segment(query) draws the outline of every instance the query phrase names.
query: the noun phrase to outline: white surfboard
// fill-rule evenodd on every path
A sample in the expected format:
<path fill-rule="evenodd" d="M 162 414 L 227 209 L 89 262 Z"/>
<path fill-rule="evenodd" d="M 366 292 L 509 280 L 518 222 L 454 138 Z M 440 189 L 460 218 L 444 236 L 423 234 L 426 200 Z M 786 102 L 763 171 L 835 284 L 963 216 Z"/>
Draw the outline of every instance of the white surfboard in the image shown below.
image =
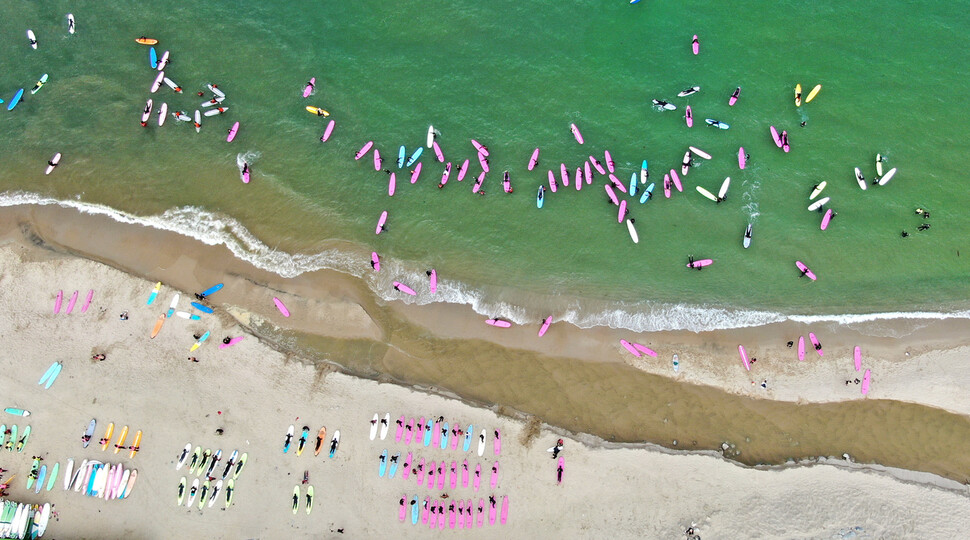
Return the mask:
<path fill-rule="evenodd" d="M 700 86 L 694 86 L 677 93 L 678 97 L 686 97 L 693 94 L 698 92 L 700 90 Z"/>
<path fill-rule="evenodd" d="M 810 200 L 813 200 L 824 190 L 827 185 L 827 181 L 823 181 L 817 185 L 813 190 L 810 196 Z"/>
<path fill-rule="evenodd" d="M 881 154 L 877 154 L 876 159 L 876 169 L 878 177 L 883 175 L 883 171 L 882 162 L 883 162 Z"/>
<path fill-rule="evenodd" d="M 153 106 L 153 99 L 148 99 L 142 115 L 141 122 L 146 123 L 150 116 Z"/>
<path fill-rule="evenodd" d="M 429 125 L 427 135 L 426 144 L 427 148 L 431 148 L 433 145 L 435 134 L 433 125 Z"/>
<path fill-rule="evenodd" d="M 207 88 L 215 95 L 219 97 L 225 98 L 227 96 L 219 89 L 218 89 L 216 85 L 211 84 L 207 84 Z"/>
<path fill-rule="evenodd" d="M 194 114 L 194 120 L 196 132 L 199 133 L 201 130 L 201 114 L 200 110 L 197 109 Z"/>
<path fill-rule="evenodd" d="M 696 186 L 696 190 L 702 195 L 711 200 L 715 202 L 719 202 L 716 196 L 701 186 Z"/>
<path fill-rule="evenodd" d="M 879 179 L 878 184 L 882 186 L 886 185 L 892 178 L 898 169 L 894 168 L 890 169 L 886 174 Z"/>
<path fill-rule="evenodd" d="M 157 70 L 162 72 L 167 65 L 169 61 L 169 51 L 166 50 L 159 59 L 158 63 Z"/>
<path fill-rule="evenodd" d="M 68 13 L 67 16 L 68 26 L 68 30 L 69 34 L 74 34 L 76 30 L 75 23 L 75 19 L 73 15 L 74 14 Z"/>
<path fill-rule="evenodd" d="M 164 124 L 167 114 L 168 107 L 167 103 L 163 102 L 160 107 L 158 113 L 158 125 L 160 128 Z"/>
<path fill-rule="evenodd" d="M 862 174 L 859 168 L 857 167 L 854 169 L 855 177 L 859 185 L 862 190 L 867 190 L 867 185 L 865 179 Z"/>
<path fill-rule="evenodd" d="M 384 441 L 387 435 L 390 423 L 390 417 L 389 413 L 386 413 L 380 428 L 380 439 Z"/>
<path fill-rule="evenodd" d="M 749 248 L 751 243 L 752 237 L 752 225 L 753 224 L 749 223 L 746 228 L 745 232 L 743 236 L 743 246 L 745 249 Z"/>
<path fill-rule="evenodd" d="M 200 104 L 200 108 L 204 108 L 213 106 L 219 104 L 223 102 L 225 98 L 217 96 L 209 100 L 205 101 Z"/>
<path fill-rule="evenodd" d="M 809 211 L 814 211 L 818 209 L 830 201 L 830 197 L 825 197 L 811 204 L 808 208 Z"/>
<path fill-rule="evenodd" d="M 369 439 L 373 441 L 376 437 L 378 429 L 379 420 L 379 416 L 376 412 L 373 417 L 371 423 Z"/>
<path fill-rule="evenodd" d="M 164 78 L 164 71 L 160 71 L 152 85 L 149 92 L 153 93 L 157 92 Z"/>
<path fill-rule="evenodd" d="M 164 84 L 165 84 L 170 87 L 173 91 L 177 92 L 181 92 L 181 87 L 169 78 L 164 76 L 163 80 Z"/>
<path fill-rule="evenodd" d="M 33 31 L 29 29 L 26 32 L 27 37 L 31 48 L 36 50 L 38 47 L 36 37 Z"/>
<path fill-rule="evenodd" d="M 61 153 L 57 152 L 48 163 L 45 173 L 47 176 L 51 173 L 58 164 L 61 158 Z"/>
<path fill-rule="evenodd" d="M 487 431 L 483 428 L 481 432 L 479 437 L 479 441 L 477 451 L 478 456 L 482 457 L 485 449 L 485 443 L 487 436 Z"/>
<path fill-rule="evenodd" d="M 688 149 L 696 155 L 704 159 L 709 160 L 713 157 L 706 152 L 694 146 L 690 146 Z"/>
<path fill-rule="evenodd" d="M 627 219 L 626 222 L 629 233 L 634 243 L 636 244 L 639 242 L 638 235 L 633 223 L 630 219 Z"/>
<path fill-rule="evenodd" d="M 654 99 L 653 104 L 663 110 L 669 111 L 676 110 L 676 106 L 670 103 L 662 103 L 658 100 Z"/>
<path fill-rule="evenodd" d="M 178 304 L 180 298 L 180 294 L 176 293 L 171 301 L 169 309 L 167 313 L 167 318 L 170 318 L 174 313 L 174 311 Z"/>
<path fill-rule="evenodd" d="M 719 190 L 718 197 L 719 199 L 724 200 L 730 184 L 730 177 L 726 177 L 721 186 Z"/>
<path fill-rule="evenodd" d="M 689 172 L 691 156 L 691 152 L 688 150 L 685 154 L 682 163 L 682 175 L 686 176 Z"/>
<path fill-rule="evenodd" d="M 220 111 L 218 108 L 209 110 L 204 113 L 204 116 L 209 117 L 218 115 L 226 112 L 230 109 L 227 107 L 221 109 Z"/>

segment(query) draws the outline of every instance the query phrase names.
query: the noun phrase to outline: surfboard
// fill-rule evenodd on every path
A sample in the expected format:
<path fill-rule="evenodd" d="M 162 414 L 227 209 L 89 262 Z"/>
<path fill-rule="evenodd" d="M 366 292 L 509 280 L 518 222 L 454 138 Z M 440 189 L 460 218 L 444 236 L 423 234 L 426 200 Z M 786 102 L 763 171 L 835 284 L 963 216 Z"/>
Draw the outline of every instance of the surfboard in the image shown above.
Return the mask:
<path fill-rule="evenodd" d="M 855 369 L 857 372 L 861 370 L 861 348 L 858 346 L 854 346 L 854 361 Z"/>
<path fill-rule="evenodd" d="M 153 100 L 148 98 L 145 108 L 143 109 L 143 113 L 141 119 L 141 124 L 143 127 L 147 125 L 147 122 L 150 116 L 153 106 Z"/>
<path fill-rule="evenodd" d="M 726 177 L 719 188 L 718 195 L 719 202 L 725 200 L 730 184 L 730 177 Z"/>
<path fill-rule="evenodd" d="M 652 102 L 655 107 L 662 111 L 669 111 L 676 110 L 676 106 L 670 103 L 661 100 L 653 99 Z"/>
<path fill-rule="evenodd" d="M 149 54 L 150 64 L 153 69 L 157 69 L 158 63 L 158 59 L 156 50 L 153 45 L 150 49 Z"/>
<path fill-rule="evenodd" d="M 76 30 L 75 21 L 73 14 L 69 13 L 67 16 L 68 26 L 68 30 L 69 34 L 74 34 Z"/>
<path fill-rule="evenodd" d="M 161 56 L 158 62 L 156 69 L 159 71 L 163 71 L 169 62 L 169 53 L 167 49 Z"/>
<path fill-rule="evenodd" d="M 177 93 L 182 93 L 182 88 L 176 83 L 171 79 L 167 77 L 163 77 L 163 83 Z"/>
<path fill-rule="evenodd" d="M 147 45 L 154 45 L 158 43 L 158 39 L 148 38 L 143 36 L 135 39 L 135 42 L 140 44 Z"/>
<path fill-rule="evenodd" d="M 690 146 L 688 149 L 696 155 L 704 159 L 708 160 L 712 159 L 712 156 L 706 152 L 694 146 Z M 645 168 L 644 166 L 644 170 L 646 170 Z"/>
<path fill-rule="evenodd" d="M 685 109 L 685 120 L 686 124 L 689 128 L 693 126 L 693 120 L 691 107 L 688 105 Z"/>
<path fill-rule="evenodd" d="M 218 495 L 222 489 L 223 484 L 223 480 L 221 479 L 213 486 L 213 490 L 209 498 L 208 508 L 211 508 L 217 500 Z"/>
<path fill-rule="evenodd" d="M 511 327 L 511 322 L 499 319 L 488 319 L 484 322 L 489 325 L 501 328 L 507 328 Z"/>
<path fill-rule="evenodd" d="M 703 187 L 701 186 L 696 186 L 695 188 L 700 194 L 709 199 L 715 202 L 719 202 L 717 197 Z"/>
<path fill-rule="evenodd" d="M 42 376 L 39 380 L 37 384 L 39 385 L 43 384 L 48 381 L 51 377 L 60 364 L 61 363 L 54 361 Z"/>
<path fill-rule="evenodd" d="M 210 331 L 206 331 L 196 342 L 196 343 L 192 345 L 189 352 L 193 352 L 199 348 L 208 338 L 210 335 Z"/>
<path fill-rule="evenodd" d="M 405 166 L 409 167 L 412 166 L 421 156 L 423 152 L 424 148 L 419 146 L 416 149 L 408 159 Z"/>
<path fill-rule="evenodd" d="M 739 354 L 744 365 L 747 371 L 750 371 L 750 362 L 746 351 L 743 345 L 739 345 L 738 348 Z"/>
<path fill-rule="evenodd" d="M 10 407 L 4 408 L 4 412 L 17 416 L 21 416 L 25 417 L 30 415 L 29 411 L 20 408 Z"/>
<path fill-rule="evenodd" d="M 435 137 L 435 130 L 433 125 L 429 125 L 426 138 L 426 147 L 431 148 L 433 144 Z"/>
<path fill-rule="evenodd" d="M 432 148 L 436 156 L 436 158 L 440 163 L 444 163 L 444 158 L 443 153 L 436 140 L 432 143 Z M 463 174 L 459 174 L 459 180 L 460 181 Z M 466 161 L 466 167 L 467 165 L 467 159 Z"/>
<path fill-rule="evenodd" d="M 814 187 L 810 195 L 810 200 L 814 200 L 825 188 L 827 185 L 827 181 L 822 181 Z"/>
<path fill-rule="evenodd" d="M 618 205 L 619 201 L 613 189 L 609 184 L 604 184 L 604 188 L 613 204 Z"/>
<path fill-rule="evenodd" d="M 631 354 L 638 358 L 643 355 L 629 342 L 624 339 L 620 339 L 619 343 Z"/>
<path fill-rule="evenodd" d="M 210 481 L 207 479 L 202 485 L 199 493 L 199 497 L 198 508 L 201 510 L 207 501 L 210 489 Z"/>
<path fill-rule="evenodd" d="M 277 308 L 284 317 L 289 317 L 290 313 L 288 309 L 280 299 L 274 296 L 273 301 Z"/>
<path fill-rule="evenodd" d="M 618 210 L 617 221 L 618 223 L 622 223 L 626 213 L 627 203 L 628 202 L 624 199 L 620 201 Z"/>
<path fill-rule="evenodd" d="M 398 168 L 402 168 L 404 165 L 405 156 L 406 150 L 404 145 L 401 145 L 399 149 L 398 159 L 397 160 L 397 164 Z"/>
<path fill-rule="evenodd" d="M 655 183 L 650 183 L 646 188 L 640 198 L 640 203 L 642 204 L 652 199 L 652 194 L 655 187 Z"/>
<path fill-rule="evenodd" d="M 575 172 L 573 183 L 577 191 L 582 190 L 583 181 L 582 183 L 583 176 L 583 172 L 582 168 L 578 167 Z"/>
<path fill-rule="evenodd" d="M 639 343 L 633 342 L 633 347 L 642 353 L 652 357 L 657 357 L 658 353 L 646 346 Z"/>
<path fill-rule="evenodd" d="M 867 369 L 864 375 L 861 386 L 861 391 L 862 395 L 867 395 L 869 391 L 870 387 L 871 375 L 871 370 Z"/>
<path fill-rule="evenodd" d="M 380 426 L 379 434 L 380 440 L 385 440 L 390 426 L 390 414 L 385 412 L 385 415 L 379 424 Z"/>
<path fill-rule="evenodd" d="M 698 92 L 699 92 L 701 86 L 692 86 L 682 91 L 677 94 L 678 97 L 686 97 Z"/>
<path fill-rule="evenodd" d="M 310 430 L 308 426 L 304 426 L 301 431 L 301 435 L 298 441 L 298 446 L 296 452 L 296 456 L 301 456 L 309 437 Z"/>
<path fill-rule="evenodd" d="M 379 150 L 375 148 L 373 162 L 375 171 L 380 171 L 381 166 L 383 161 L 380 154 Z"/>
<path fill-rule="evenodd" d="M 537 147 L 532 154 L 528 164 L 527 170 L 532 171 L 538 163 L 540 149 Z"/>
<path fill-rule="evenodd" d="M 159 293 L 162 286 L 162 282 L 157 282 L 154 286 L 147 301 L 147 305 L 152 305 L 156 299 Z"/>
<path fill-rule="evenodd" d="M 329 112 L 321 108 L 314 106 L 306 106 L 305 109 L 310 113 L 319 116 L 327 117 L 331 114 Z"/>
<path fill-rule="evenodd" d="M 212 109 L 205 112 L 204 115 L 206 117 L 210 117 L 218 115 L 223 114 L 230 109 L 227 107 L 217 107 L 219 108 Z"/>
<path fill-rule="evenodd" d="M 695 260 L 685 265 L 689 268 L 699 269 L 710 265 L 713 263 L 713 259 L 703 259 L 699 260 Z"/>
<path fill-rule="evenodd" d="M 39 470 L 37 477 L 36 485 L 35 489 L 35 493 L 39 493 L 43 486 L 47 473 L 47 466 L 43 465 Z M 30 489 L 28 485 L 28 490 Z"/>
<path fill-rule="evenodd" d="M 671 195 L 671 191 L 670 190 L 671 186 L 670 177 L 669 173 L 664 175 L 663 188 L 665 198 L 669 199 Z"/>
<path fill-rule="evenodd" d="M 738 153 L 738 165 L 741 170 L 745 169 L 746 161 L 746 155 L 743 147 L 740 147 Z"/>
<path fill-rule="evenodd" d="M 232 142 L 236 136 L 239 128 L 239 123 L 237 120 L 228 131 L 228 134 L 226 140 L 228 142 Z"/>
<path fill-rule="evenodd" d="M 883 158 L 880 153 L 879 155 L 878 152 L 875 160 L 875 164 L 877 173 L 877 176 L 882 176 L 883 174 Z"/>
<path fill-rule="evenodd" d="M 747 226 L 743 236 L 743 248 L 748 249 L 751 243 L 752 237 L 752 225 L 750 222 Z"/>
<path fill-rule="evenodd" d="M 331 136 L 335 126 L 335 120 L 330 120 L 325 130 L 323 135 L 320 140 L 325 143 Z"/>
<path fill-rule="evenodd" d="M 142 431 L 138 430 L 136 433 L 135 438 L 132 445 L 130 449 L 129 458 L 134 458 L 137 453 L 140 449 L 140 445 L 142 437 Z"/>
<path fill-rule="evenodd" d="M 87 427 L 82 436 L 82 447 L 87 448 L 90 443 L 91 437 L 92 437 L 96 427 L 96 419 L 92 419 L 89 423 Z"/>
<path fill-rule="evenodd" d="M 89 307 L 94 295 L 94 290 L 90 289 L 87 294 L 85 300 L 84 304 L 83 304 L 81 309 L 81 313 L 85 313 Z"/>
<path fill-rule="evenodd" d="M 319 430 L 316 440 L 314 451 L 314 456 L 319 455 L 326 437 L 326 425 Z"/>
<path fill-rule="evenodd" d="M 499 468 L 499 462 L 495 461 L 493 464 L 491 477 L 490 480 L 490 486 L 492 489 L 496 489 L 498 478 L 500 466 Z M 495 439 L 496 441 L 499 439 Z"/>
<path fill-rule="evenodd" d="M 808 95 L 805 99 L 805 103 L 809 103 L 810 102 L 817 96 L 820 91 L 822 87 L 822 85 L 821 84 L 817 84 Z"/>
<path fill-rule="evenodd" d="M 691 165 L 691 153 L 688 149 L 685 154 L 682 160 L 682 167 L 681 172 L 685 177 L 688 173 Z"/>
<path fill-rule="evenodd" d="M 825 197 L 818 200 L 809 205 L 807 209 L 810 211 L 815 211 L 822 207 L 830 201 L 830 197 Z"/>
<path fill-rule="evenodd" d="M 822 357 L 823 355 L 823 351 L 821 345 L 819 341 L 814 333 L 810 332 L 809 337 L 812 344 L 819 356 Z"/>
<path fill-rule="evenodd" d="M 396 188 L 396 172 L 391 172 L 389 177 L 388 190 L 388 195 L 393 196 L 395 192 Z"/>
<path fill-rule="evenodd" d="M 199 292 L 200 296 L 207 297 L 217 292 L 223 288 L 224 284 L 223 283 L 219 283 L 207 289 L 200 293 Z"/>
<path fill-rule="evenodd" d="M 627 219 L 626 222 L 629 234 L 630 234 L 631 238 L 636 245 L 639 241 L 638 234 L 631 219 Z"/>
<path fill-rule="evenodd" d="M 787 154 L 790 150 L 790 146 L 789 144 L 787 131 L 782 131 L 781 136 L 782 149 Z"/>
<path fill-rule="evenodd" d="M 30 425 L 25 427 L 21 436 L 18 440 L 16 446 L 16 450 L 18 453 L 22 453 L 24 448 L 28 441 L 31 433 L 32 429 Z"/>
<path fill-rule="evenodd" d="M 20 101 L 23 95 L 24 89 L 22 88 L 16 92 L 14 96 L 9 103 L 7 109 L 9 111 L 13 110 L 17 105 Z"/>
<path fill-rule="evenodd" d="M 201 320 L 200 316 L 196 314 L 191 314 L 187 312 L 182 311 L 178 311 L 173 314 L 178 317 L 188 320 Z"/>
<path fill-rule="evenodd" d="M 794 92 L 794 100 L 796 107 L 800 107 L 802 102 L 801 96 L 802 94 L 802 88 L 799 82 L 795 87 Z"/>
<path fill-rule="evenodd" d="M 741 87 L 737 87 L 729 99 L 729 106 L 734 106 L 736 103 L 740 95 L 741 89 Z"/>
<path fill-rule="evenodd" d="M 161 127 L 164 123 L 167 118 L 168 104 L 163 102 L 160 107 L 158 113 L 158 126 Z"/>
<path fill-rule="evenodd" d="M 184 466 L 187 461 L 192 450 L 191 443 L 187 443 L 179 457 L 176 463 L 176 471 L 180 470 Z M 199 450 L 197 449 L 197 455 Z"/>
<path fill-rule="evenodd" d="M 804 264 L 800 261 L 796 261 L 796 267 L 801 271 L 802 275 L 808 276 L 810 280 L 815 281 L 817 278 L 815 274 Z"/>
<path fill-rule="evenodd" d="M 48 80 L 48 74 L 44 73 L 31 90 L 31 94 L 36 94 L 44 85 Z"/>
<path fill-rule="evenodd" d="M 483 154 L 478 154 L 478 158 L 482 169 L 485 173 L 489 172 L 489 165 L 485 155 Z"/>
<path fill-rule="evenodd" d="M 544 186 L 539 185 L 536 198 L 536 205 L 538 209 L 542 209 L 544 202 Z"/>
<path fill-rule="evenodd" d="M 883 186 L 887 184 L 891 180 L 895 174 L 897 170 L 895 167 L 886 172 L 887 173 L 878 180 L 878 185 Z"/>
<path fill-rule="evenodd" d="M 15 423 L 11 428 L 10 438 L 5 442 L 5 447 L 9 452 L 13 452 L 14 446 L 17 441 L 18 428 Z"/>
<path fill-rule="evenodd" d="M 387 462 L 388 454 L 387 449 L 384 449 L 381 454 L 379 458 L 379 477 L 383 478 L 385 475 L 387 467 Z"/>
<path fill-rule="evenodd" d="M 670 176 L 678 192 L 683 192 L 682 184 L 680 179 L 677 173 L 674 169 L 670 169 Z"/>
<path fill-rule="evenodd" d="M 31 29 L 27 29 L 26 34 L 30 47 L 35 50 L 38 48 L 38 43 L 36 37 L 34 33 Z"/>
<path fill-rule="evenodd" d="M 707 124 L 720 129 L 725 130 L 729 129 L 730 125 L 715 119 L 708 118 L 704 120 Z"/>
<path fill-rule="evenodd" d="M 65 491 L 69 489 L 71 482 L 75 479 L 73 478 L 74 466 L 74 458 L 69 458 L 66 463 L 65 468 L 65 473 L 64 477 L 63 488 Z"/>
<path fill-rule="evenodd" d="M 476 140 L 474 139 L 469 140 L 478 153 L 483 154 L 487 157 L 489 154 L 487 148 Z"/>
<path fill-rule="evenodd" d="M 487 433 L 486 429 L 483 428 L 480 433 L 477 451 L 478 456 L 483 456 L 485 448 Z"/>
<path fill-rule="evenodd" d="M 867 190 L 867 185 L 866 181 L 859 168 L 855 166 L 854 171 L 854 175 L 857 182 L 859 186 L 862 190 Z"/>
<path fill-rule="evenodd" d="M 246 464 L 248 460 L 248 453 L 244 452 L 240 457 L 238 461 L 235 465 L 235 469 L 233 472 L 233 476 L 230 482 L 238 478 Z"/>
<path fill-rule="evenodd" d="M 832 209 L 827 209 L 824 215 L 820 224 L 820 229 L 825 232 L 834 214 Z"/>
<path fill-rule="evenodd" d="M 165 75 L 164 71 L 160 71 L 154 80 L 150 88 L 150 93 L 155 93 L 160 87 L 163 81 Z"/>
<path fill-rule="evenodd" d="M 310 95 L 314 88 L 316 79 L 312 77 L 306 85 L 302 95 L 303 98 L 307 98 Z"/>
<path fill-rule="evenodd" d="M 116 454 L 123 448 L 129 429 L 127 425 L 123 426 L 123 427 L 118 439 L 118 442 L 114 445 L 115 447 L 114 453 Z"/>
<path fill-rule="evenodd" d="M 283 449 L 283 453 L 287 453 L 290 447 L 295 430 L 295 425 L 290 425 L 287 431 L 285 436 Z"/>
<path fill-rule="evenodd" d="M 575 123 L 570 124 L 570 129 L 576 140 L 580 144 L 584 144 L 584 139 L 581 133 Z"/>
<path fill-rule="evenodd" d="M 416 296 L 416 292 L 408 286 L 398 281 L 393 281 L 393 288 L 399 291 L 412 296 Z"/>
<path fill-rule="evenodd" d="M 332 439 L 331 440 L 331 444 L 329 454 L 329 458 L 333 458 L 338 447 L 340 438 L 340 431 L 336 430 Z"/>

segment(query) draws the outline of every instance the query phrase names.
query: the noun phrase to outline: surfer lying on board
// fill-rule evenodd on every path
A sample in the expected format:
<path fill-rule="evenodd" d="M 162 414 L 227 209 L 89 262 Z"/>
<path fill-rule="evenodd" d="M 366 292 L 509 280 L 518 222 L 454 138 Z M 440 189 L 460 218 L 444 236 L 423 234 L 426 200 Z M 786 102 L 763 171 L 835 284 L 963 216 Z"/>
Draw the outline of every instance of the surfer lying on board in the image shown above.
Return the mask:
<path fill-rule="evenodd" d="M 806 266 L 804 269 L 800 271 L 801 273 L 799 277 L 803 277 L 807 275 L 809 271 L 809 270 Z"/>

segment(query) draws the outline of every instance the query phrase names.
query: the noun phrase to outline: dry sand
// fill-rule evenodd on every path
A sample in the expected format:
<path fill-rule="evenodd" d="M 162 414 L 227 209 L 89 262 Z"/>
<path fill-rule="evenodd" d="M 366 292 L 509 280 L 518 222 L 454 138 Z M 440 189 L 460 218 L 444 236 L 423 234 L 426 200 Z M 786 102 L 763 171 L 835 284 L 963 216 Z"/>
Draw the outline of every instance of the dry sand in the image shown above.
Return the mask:
<path fill-rule="evenodd" d="M 219 350 L 220 337 L 240 335 L 244 330 L 230 317 L 208 316 L 201 321 L 168 320 L 156 340 L 147 335 L 175 291 L 165 287 L 155 305 L 145 306 L 152 284 L 96 262 L 10 243 L 0 250 L 0 334 L 3 343 L 4 405 L 28 408 L 34 432 L 23 454 L 0 453 L 2 466 L 19 475 L 9 493 L 15 501 L 55 503 L 61 519 L 49 526 L 49 537 L 93 538 L 264 537 L 418 538 L 435 533 L 397 521 L 397 504 L 401 495 L 442 496 L 409 480 L 378 478 L 378 455 L 385 448 L 435 460 L 465 458 L 462 453 L 394 443 L 392 431 L 386 441 L 368 441 L 369 421 L 374 412 L 415 417 L 436 415 L 504 432 L 500 479 L 495 495 L 511 497 L 510 522 L 497 532 L 488 529 L 462 532 L 475 537 L 664 538 L 679 538 L 692 522 L 701 538 L 830 538 L 851 533 L 870 538 L 959 537 L 970 525 L 967 487 L 932 475 L 839 463 L 747 468 L 710 454 L 673 452 L 650 446 L 621 449 L 588 435 L 566 438 L 564 483 L 556 486 L 554 464 L 546 450 L 560 434 L 544 428 L 534 435 L 534 426 L 453 399 L 343 375 L 277 352 L 250 334 L 235 347 Z M 126 454 L 110 455 L 140 472 L 130 500 L 104 501 L 62 491 L 60 478 L 54 490 L 36 495 L 23 489 L 31 455 L 43 455 L 46 462 L 107 458 L 98 448 L 80 449 L 79 436 L 92 416 L 99 420 L 98 438 L 108 421 L 146 431 L 139 454 L 129 461 Z M 237 482 L 235 503 L 229 510 L 176 507 L 176 487 L 185 470 L 176 472 L 173 463 L 185 442 L 230 452 L 235 448 L 249 453 L 249 463 Z M 286 427 L 307 423 L 314 434 L 322 424 L 342 432 L 336 459 L 280 452 Z M 97 290 L 88 313 L 52 314 L 56 290 Z M 290 513 L 290 494 L 306 469 L 318 495 L 312 515 Z M 63 373 L 49 391 L 35 383 L 54 359 L 64 363 Z M 200 363 L 187 361 L 193 332 L 212 330 L 213 338 L 195 353 Z M 447 491 L 451 500 L 486 497 L 494 491 L 459 488 Z M 481 460 L 473 452 L 468 462 L 487 467 L 495 458 L 490 449 Z M 352 309 L 345 299 L 333 299 L 335 309 Z M 265 290 L 244 293 L 265 303 Z M 108 355 L 104 363 L 90 360 L 95 351 Z M 117 318 L 122 310 L 130 311 L 127 322 Z M 901 369 L 896 381 L 910 376 Z"/>

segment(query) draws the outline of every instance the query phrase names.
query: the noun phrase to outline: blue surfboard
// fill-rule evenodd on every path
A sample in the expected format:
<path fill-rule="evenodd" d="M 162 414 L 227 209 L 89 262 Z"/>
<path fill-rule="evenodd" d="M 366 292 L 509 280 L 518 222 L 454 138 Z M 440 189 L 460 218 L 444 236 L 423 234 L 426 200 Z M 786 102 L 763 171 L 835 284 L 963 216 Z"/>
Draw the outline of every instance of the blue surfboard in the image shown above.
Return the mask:
<path fill-rule="evenodd" d="M 413 525 L 417 525 L 419 518 L 419 508 L 418 499 L 417 495 L 413 495 L 411 502 L 411 520 Z"/>
<path fill-rule="evenodd" d="M 200 293 L 201 295 L 206 297 L 222 289 L 224 285 L 221 283 L 218 284 L 213 286 Z"/>
<path fill-rule="evenodd" d="M 152 68 L 157 68 L 158 60 L 158 59 L 155 47 L 151 47 L 150 50 L 150 64 Z"/>
<path fill-rule="evenodd" d="M 382 453 L 380 458 L 379 473 L 379 477 L 384 477 L 386 472 L 387 466 L 387 450 L 385 449 Z"/>
<path fill-rule="evenodd" d="M 636 173 L 632 173 L 629 189 L 630 191 L 629 192 L 631 196 L 635 196 L 637 191 L 637 175 Z"/>
<path fill-rule="evenodd" d="M 641 194 L 640 203 L 642 204 L 646 202 L 652 198 L 652 193 L 655 187 L 655 183 L 650 183 L 647 187 L 642 195 Z"/>
<path fill-rule="evenodd" d="M 24 92 L 24 88 L 20 88 L 16 93 L 14 97 L 13 97 L 8 105 L 7 110 L 9 111 L 13 110 L 20 101 L 22 97 Z"/>
<path fill-rule="evenodd" d="M 440 449 L 446 449 L 448 444 L 448 436 L 449 426 L 448 422 L 444 422 L 442 428 L 442 432 L 440 440 Z"/>
<path fill-rule="evenodd" d="M 410 157 L 405 165 L 409 167 L 416 162 L 418 158 L 422 155 L 424 147 L 419 146 Z"/>
<path fill-rule="evenodd" d="M 398 168 L 402 168 L 404 165 L 405 156 L 406 150 L 404 145 L 402 145 L 399 150 L 399 154 L 398 158 L 397 163 Z"/>
<path fill-rule="evenodd" d="M 423 441 L 424 446 L 426 447 L 430 446 L 432 439 L 433 422 L 430 418 L 426 423 Z"/>
<path fill-rule="evenodd" d="M 213 309 L 209 307 L 199 303 L 195 302 L 191 302 L 191 306 L 205 313 L 213 313 Z"/>
<path fill-rule="evenodd" d="M 543 207 L 544 201 L 544 188 L 545 187 L 541 186 L 538 189 L 537 198 L 536 200 L 537 208 L 541 209 Z"/>
<path fill-rule="evenodd" d="M 470 447 L 472 435 L 474 427 L 472 424 L 469 424 L 465 434 L 465 437 L 463 445 L 463 451 L 468 452 Z"/>

